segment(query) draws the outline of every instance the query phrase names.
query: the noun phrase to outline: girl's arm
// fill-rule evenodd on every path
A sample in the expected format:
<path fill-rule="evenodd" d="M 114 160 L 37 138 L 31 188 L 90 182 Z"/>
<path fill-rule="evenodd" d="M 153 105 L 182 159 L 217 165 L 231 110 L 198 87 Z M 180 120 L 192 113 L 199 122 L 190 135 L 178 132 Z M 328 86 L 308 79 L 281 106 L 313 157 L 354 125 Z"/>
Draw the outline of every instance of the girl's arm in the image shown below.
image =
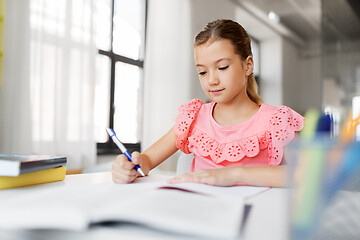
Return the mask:
<path fill-rule="evenodd" d="M 143 162 L 143 164 L 146 164 L 148 169 L 147 173 L 172 155 L 178 150 L 176 146 L 176 142 L 177 136 L 173 130 L 173 128 L 171 128 L 165 135 L 147 149 L 142 153 L 141 154 Z"/>
<path fill-rule="evenodd" d="M 128 161 L 128 159 L 122 154 L 117 156 L 115 160 L 112 165 L 112 178 L 115 183 L 131 183 L 140 175 L 134 168 L 135 164 L 139 164 L 146 176 L 149 172 L 149 171 L 158 165 L 169 157 L 177 151 L 176 142 L 177 136 L 173 130 L 174 129 L 170 129 L 165 135 L 143 152 L 144 153 L 134 152 L 132 154 L 132 162 Z"/>
<path fill-rule="evenodd" d="M 201 170 L 199 171 L 178 176 L 168 181 L 171 183 L 188 182 L 194 182 L 222 186 L 245 185 L 257 186 L 278 187 L 287 187 L 287 169 L 286 165 L 281 165 L 279 166 L 260 166 L 230 167 L 226 167 L 222 168 Z"/>

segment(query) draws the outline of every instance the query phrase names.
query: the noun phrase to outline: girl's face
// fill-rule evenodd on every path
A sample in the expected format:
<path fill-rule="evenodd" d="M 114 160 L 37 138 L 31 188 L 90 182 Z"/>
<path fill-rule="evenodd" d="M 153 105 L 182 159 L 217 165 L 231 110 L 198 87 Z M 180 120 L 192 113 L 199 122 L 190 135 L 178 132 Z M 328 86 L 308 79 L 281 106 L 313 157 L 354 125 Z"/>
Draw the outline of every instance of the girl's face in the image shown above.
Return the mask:
<path fill-rule="evenodd" d="M 251 56 L 244 60 L 237 54 L 235 53 L 234 48 L 230 40 L 225 39 L 221 40 L 218 40 L 210 44 L 206 43 L 195 47 L 194 51 L 196 67 L 198 72 L 201 85 L 204 91 L 214 102 L 221 103 L 232 103 L 243 100 L 247 96 L 246 89 L 246 84 L 248 76 L 253 72 L 253 60 Z"/>

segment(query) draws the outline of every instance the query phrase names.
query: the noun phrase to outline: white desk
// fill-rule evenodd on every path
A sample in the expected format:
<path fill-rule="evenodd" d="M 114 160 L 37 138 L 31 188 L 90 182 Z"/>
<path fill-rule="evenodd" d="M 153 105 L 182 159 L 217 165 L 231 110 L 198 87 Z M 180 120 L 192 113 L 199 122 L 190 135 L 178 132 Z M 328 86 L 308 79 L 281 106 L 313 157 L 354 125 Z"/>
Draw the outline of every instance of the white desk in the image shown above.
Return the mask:
<path fill-rule="evenodd" d="M 244 235 L 246 240 L 271 239 L 278 240 L 289 239 L 288 234 L 288 209 L 289 189 L 273 188 L 269 190 L 250 199 L 249 198 L 249 203 L 253 206 L 246 226 Z"/>
<path fill-rule="evenodd" d="M 245 230 L 243 234 L 243 239 L 250 240 L 260 239 L 275 240 L 287 239 L 287 209 L 288 189 L 270 189 L 246 200 L 252 207 L 245 226 Z M 110 239 L 164 239 L 168 240 L 173 239 L 195 239 L 197 238 L 187 236 L 175 235 L 168 232 L 159 231 L 134 224 L 117 224 L 110 226 L 95 226 L 84 232 L 77 232 L 57 230 L 34 230 L 18 231 L 0 230 L 0 240 L 32 240 L 53 239 L 51 240 L 64 239 L 70 240 L 74 239 L 79 240 L 85 239 L 87 240 Z M 0 205 L 1 199 L 6 193 L 6 197 L 20 197 L 35 188 L 52 188 L 61 187 L 68 185 L 82 185 L 97 184 L 112 181 L 110 172 L 104 173 L 97 173 L 73 175 L 66 176 L 65 181 L 45 184 L 30 187 L 15 189 L 11 189 L 11 191 L 0 191 Z M 169 176 L 163 176 L 165 179 Z"/>

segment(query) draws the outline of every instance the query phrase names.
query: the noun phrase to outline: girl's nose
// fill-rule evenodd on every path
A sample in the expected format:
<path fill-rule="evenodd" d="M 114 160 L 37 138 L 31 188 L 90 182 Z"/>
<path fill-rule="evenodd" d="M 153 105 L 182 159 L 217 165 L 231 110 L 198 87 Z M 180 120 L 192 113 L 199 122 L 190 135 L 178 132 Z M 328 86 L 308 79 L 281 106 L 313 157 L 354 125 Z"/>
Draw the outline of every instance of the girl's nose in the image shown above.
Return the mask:
<path fill-rule="evenodd" d="M 217 74 L 213 72 L 212 71 L 209 77 L 209 85 L 216 85 L 220 82 L 219 81 Z"/>

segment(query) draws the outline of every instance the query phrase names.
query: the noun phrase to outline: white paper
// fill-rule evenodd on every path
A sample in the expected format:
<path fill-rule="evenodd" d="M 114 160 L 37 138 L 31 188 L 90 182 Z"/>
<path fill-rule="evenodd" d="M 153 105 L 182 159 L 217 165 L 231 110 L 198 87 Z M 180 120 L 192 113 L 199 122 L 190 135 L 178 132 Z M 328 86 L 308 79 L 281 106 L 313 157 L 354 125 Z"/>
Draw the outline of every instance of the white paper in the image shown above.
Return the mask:
<path fill-rule="evenodd" d="M 181 190 L 182 189 L 189 191 L 200 193 L 206 195 L 222 198 L 234 198 L 244 200 L 255 195 L 265 191 L 269 189 L 269 187 L 261 187 L 239 186 L 225 187 L 194 183 L 178 183 L 176 184 L 168 184 L 160 186 L 162 188 L 167 188 L 176 190 L 177 189 Z"/>
<path fill-rule="evenodd" d="M 163 186 L 170 187 L 166 182 L 167 177 L 152 176 L 138 179 L 136 183 L 128 184 L 115 184 L 111 182 L 98 184 L 78 185 L 73 186 L 69 185 L 59 187 L 35 189 L 29 193 L 6 199 L 5 195 L 0 195 L 1 200 L 0 209 L 0 228 L 11 229 L 59 229 L 86 230 L 91 223 L 97 223 L 105 221 L 121 221 L 142 224 L 158 229 L 194 235 L 214 237 L 233 237 L 239 234 L 242 216 L 244 198 L 264 190 L 263 188 L 240 187 L 227 188 L 187 183 L 170 185 L 200 193 L 202 194 L 192 193 L 176 190 L 158 189 Z"/>

